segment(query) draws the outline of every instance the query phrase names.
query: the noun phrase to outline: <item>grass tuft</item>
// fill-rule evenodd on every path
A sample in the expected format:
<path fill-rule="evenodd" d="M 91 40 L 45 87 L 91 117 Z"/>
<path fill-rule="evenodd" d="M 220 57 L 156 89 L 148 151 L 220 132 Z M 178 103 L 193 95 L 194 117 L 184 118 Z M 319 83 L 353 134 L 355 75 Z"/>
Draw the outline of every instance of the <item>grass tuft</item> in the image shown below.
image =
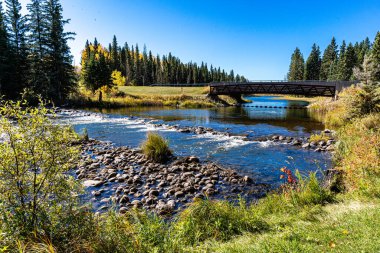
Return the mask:
<path fill-rule="evenodd" d="M 142 149 L 147 158 L 151 159 L 156 162 L 163 162 L 167 161 L 170 157 L 172 153 L 169 147 L 168 141 L 158 134 L 156 133 L 149 132 L 146 140 L 141 146 Z"/>

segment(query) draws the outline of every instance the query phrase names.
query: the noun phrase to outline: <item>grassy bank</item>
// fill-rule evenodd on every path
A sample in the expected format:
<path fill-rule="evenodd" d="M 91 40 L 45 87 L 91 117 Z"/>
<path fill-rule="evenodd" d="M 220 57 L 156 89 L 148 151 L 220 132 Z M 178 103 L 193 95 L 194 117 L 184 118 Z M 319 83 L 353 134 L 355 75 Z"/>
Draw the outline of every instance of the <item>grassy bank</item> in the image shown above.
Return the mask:
<path fill-rule="evenodd" d="M 72 95 L 70 102 L 73 106 L 88 107 L 102 107 L 115 108 L 122 107 L 145 106 L 166 106 L 188 108 L 207 108 L 220 106 L 221 104 L 211 100 L 206 96 L 208 91 L 207 87 L 171 87 L 125 86 L 120 87 L 116 87 L 111 90 L 103 91 L 102 101 L 99 101 L 99 93 L 95 93 L 95 94 L 84 89 L 80 89 L 77 93 Z"/>
<path fill-rule="evenodd" d="M 155 95 L 164 96 L 179 96 L 183 95 L 190 96 L 201 96 L 206 95 L 209 91 L 209 87 L 167 87 L 145 86 L 119 86 L 118 89 L 128 95 L 137 96 L 151 96 L 149 95 L 157 96 Z"/>

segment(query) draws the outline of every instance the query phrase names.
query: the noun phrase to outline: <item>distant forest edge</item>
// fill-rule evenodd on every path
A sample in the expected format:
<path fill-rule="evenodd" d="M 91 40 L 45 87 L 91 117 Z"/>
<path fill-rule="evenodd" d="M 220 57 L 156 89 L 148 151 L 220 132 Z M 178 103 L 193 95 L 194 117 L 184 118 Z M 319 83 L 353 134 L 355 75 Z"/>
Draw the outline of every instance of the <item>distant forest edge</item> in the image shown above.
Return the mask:
<path fill-rule="evenodd" d="M 303 55 L 298 47 L 294 51 L 291 58 L 287 79 L 291 81 L 298 80 L 346 80 L 362 80 L 361 76 L 364 71 L 369 68 L 375 68 L 374 63 L 378 69 L 378 67 L 380 56 L 380 33 L 378 32 L 372 45 L 368 37 L 360 42 L 346 44 L 344 39 L 338 51 L 338 45 L 335 38 L 333 37 L 330 43 L 325 49 L 322 58 L 320 48 L 314 43 L 310 54 L 305 62 Z M 378 77 L 374 79 L 379 79 Z"/>
<path fill-rule="evenodd" d="M 5 0 L 5 11 L 0 0 L 0 99 L 19 99 L 22 93 L 24 98 L 34 102 L 39 95 L 58 104 L 64 103 L 71 94 L 78 94 L 79 87 L 93 93 L 117 86 L 134 85 L 169 84 L 222 82 L 227 81 L 242 82 L 247 81 L 244 76 L 237 74 L 232 70 L 228 72 L 222 69 L 203 62 L 199 65 L 193 62 L 185 63 L 171 54 L 161 56 L 155 55 L 144 47 L 141 53 L 138 45 L 130 46 L 126 43 L 120 48 L 115 35 L 107 49 L 96 40 L 92 43 L 87 42 L 81 56 L 81 65 L 76 71 L 68 43 L 75 34 L 64 30 L 64 26 L 69 22 L 61 16 L 63 11 L 59 0 L 32 0 L 27 5 L 28 15 L 22 15 L 20 0 Z M 292 80 L 380 80 L 380 33 L 378 32 L 372 44 L 368 38 L 360 42 L 346 44 L 344 40 L 339 49 L 334 37 L 321 56 L 320 47 L 314 44 L 306 63 L 300 50 L 296 48 L 292 56 L 288 74 L 285 79 Z"/>
<path fill-rule="evenodd" d="M 86 42 L 85 48 L 82 52 L 81 65 L 81 80 L 86 87 L 93 91 L 97 90 L 103 86 L 121 85 L 137 85 L 166 84 L 186 84 L 207 83 L 215 81 L 229 81 L 242 82 L 247 81 L 245 77 L 238 74 L 235 75 L 233 70 L 227 72 L 219 67 L 218 68 L 203 62 L 199 65 L 193 62 L 184 63 L 179 58 L 174 56 L 170 53 L 161 57 L 154 54 L 144 46 L 141 53 L 138 44 L 130 46 L 126 42 L 122 48 L 118 44 L 116 36 L 114 36 L 112 41 L 107 48 L 99 43 L 96 38 L 93 43 Z"/>

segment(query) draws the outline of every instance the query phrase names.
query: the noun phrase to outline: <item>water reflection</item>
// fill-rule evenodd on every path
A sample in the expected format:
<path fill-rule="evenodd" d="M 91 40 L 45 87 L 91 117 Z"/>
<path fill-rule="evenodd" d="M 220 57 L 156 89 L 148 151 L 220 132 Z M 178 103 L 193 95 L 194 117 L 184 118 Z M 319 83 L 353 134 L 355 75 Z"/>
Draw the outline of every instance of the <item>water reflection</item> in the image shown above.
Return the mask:
<path fill-rule="evenodd" d="M 285 128 L 290 131 L 310 133 L 316 130 L 323 130 L 324 126 L 321 122 L 315 119 L 307 109 L 291 109 L 282 107 L 304 107 L 308 105 L 308 102 L 304 101 L 282 99 L 274 96 L 261 96 L 257 97 L 247 97 L 251 102 L 244 105 L 244 107 L 228 107 L 205 109 L 177 109 L 170 107 L 142 107 L 128 108 L 106 109 L 96 109 L 97 112 L 125 115 L 130 115 L 142 117 L 147 117 L 161 120 L 167 122 L 171 122 L 186 125 L 201 125 L 207 127 L 215 127 L 218 129 L 229 128 L 233 129 L 235 125 L 251 126 L 258 125 L 262 126 L 264 125 Z M 256 106 L 276 107 L 278 108 L 261 108 Z"/>

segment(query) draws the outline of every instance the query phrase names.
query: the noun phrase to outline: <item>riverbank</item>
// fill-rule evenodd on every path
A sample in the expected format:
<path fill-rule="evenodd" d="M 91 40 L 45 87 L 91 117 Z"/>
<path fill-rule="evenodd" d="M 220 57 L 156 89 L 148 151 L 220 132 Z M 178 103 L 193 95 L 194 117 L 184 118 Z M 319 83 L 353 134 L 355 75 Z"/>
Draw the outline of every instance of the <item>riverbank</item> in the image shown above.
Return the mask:
<path fill-rule="evenodd" d="M 231 97 L 222 95 L 217 97 L 210 97 L 207 95 L 209 91 L 209 87 L 173 87 L 139 86 L 118 86 L 103 92 L 102 100 L 99 102 L 99 93 L 94 94 L 82 88 L 77 93 L 72 95 L 68 102 L 72 106 L 81 108 L 86 107 L 92 107 L 97 108 L 101 107 L 106 108 L 116 108 L 142 106 L 148 107 L 151 106 L 163 107 L 164 106 L 180 108 L 207 108 L 229 106 L 244 103 L 249 103 L 250 101 L 244 98 L 239 101 Z M 277 98 L 282 99 L 298 101 L 306 101 L 310 103 L 323 100 L 325 98 L 304 97 L 285 95 L 275 95 Z M 259 97 L 268 95 L 256 95 Z"/>
<path fill-rule="evenodd" d="M 164 106 L 182 108 L 208 108 L 220 106 L 226 106 L 222 102 L 213 100 L 207 97 L 207 91 L 205 87 L 167 87 L 123 86 L 121 87 L 117 87 L 101 92 L 103 93 L 101 101 L 99 101 L 99 92 L 95 93 L 96 94 L 82 88 L 76 93 L 72 95 L 68 102 L 71 107 L 77 107 L 81 108 L 85 107 L 104 108 L 115 108 L 143 106 L 153 106 L 162 107 Z"/>

